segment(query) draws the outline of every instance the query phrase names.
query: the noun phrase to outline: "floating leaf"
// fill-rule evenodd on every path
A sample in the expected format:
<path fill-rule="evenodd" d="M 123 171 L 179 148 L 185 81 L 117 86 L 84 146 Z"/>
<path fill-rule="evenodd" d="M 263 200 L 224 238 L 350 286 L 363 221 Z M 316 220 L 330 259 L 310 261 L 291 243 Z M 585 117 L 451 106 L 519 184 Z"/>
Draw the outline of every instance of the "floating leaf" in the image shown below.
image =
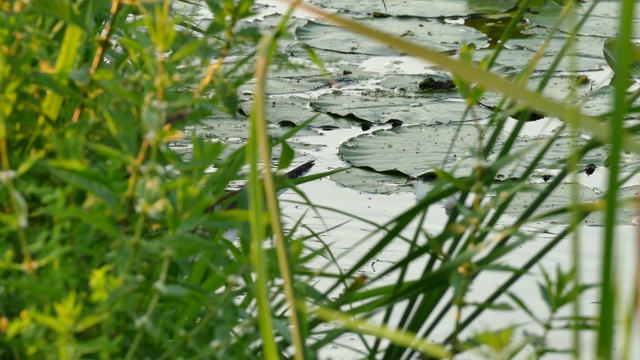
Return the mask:
<path fill-rule="evenodd" d="M 479 47 L 487 41 L 486 36 L 474 29 L 453 23 L 446 23 L 436 20 L 412 19 L 387 17 L 374 19 L 368 18 L 358 19 L 361 23 L 382 29 L 406 40 L 427 45 L 434 49 L 442 51 L 457 51 L 461 43 L 475 44 Z M 339 53 L 389 56 L 400 55 L 398 51 L 377 41 L 360 36 L 336 26 L 312 21 L 308 21 L 305 25 L 297 28 L 296 37 L 301 41 L 314 48 L 334 51 Z"/>
<path fill-rule="evenodd" d="M 603 49 L 603 54 L 606 61 L 611 68 L 615 71 L 617 67 L 616 53 L 617 49 L 617 38 L 607 38 L 604 44 Z M 631 46 L 631 75 L 634 76 L 640 75 L 640 46 L 632 43 Z"/>
<path fill-rule="evenodd" d="M 376 131 L 370 134 L 365 134 L 349 140 L 340 146 L 339 153 L 345 160 L 358 167 L 367 167 L 379 172 L 397 171 L 410 176 L 418 176 L 437 167 L 450 171 L 455 168 L 457 176 L 468 175 L 475 164 L 471 149 L 478 145 L 479 130 L 473 125 L 425 125 Z"/>

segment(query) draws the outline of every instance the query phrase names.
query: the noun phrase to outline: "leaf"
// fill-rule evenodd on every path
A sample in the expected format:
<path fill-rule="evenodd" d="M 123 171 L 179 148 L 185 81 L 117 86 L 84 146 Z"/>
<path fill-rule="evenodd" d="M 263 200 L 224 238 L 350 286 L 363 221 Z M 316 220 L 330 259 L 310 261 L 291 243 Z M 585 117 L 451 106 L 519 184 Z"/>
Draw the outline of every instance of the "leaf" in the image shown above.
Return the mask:
<path fill-rule="evenodd" d="M 282 149 L 280 157 L 278 164 L 278 170 L 284 169 L 290 166 L 292 159 L 293 161 L 294 155 L 294 151 L 288 143 L 284 142 L 282 144 Z"/>
<path fill-rule="evenodd" d="M 512 306 L 506 303 L 467 303 L 470 305 L 474 305 L 482 309 L 488 309 L 502 311 L 509 311 L 514 310 Z"/>
<path fill-rule="evenodd" d="M 51 172 L 61 180 L 85 190 L 103 200 L 110 208 L 115 208 L 118 196 L 103 175 L 94 170 L 88 168 L 79 162 L 63 161 L 49 161 L 47 164 Z"/>
<path fill-rule="evenodd" d="M 477 341 L 483 344 L 489 345 L 496 353 L 500 353 L 507 348 L 510 344 L 513 331 L 513 328 L 509 327 L 501 330 L 493 331 L 488 331 L 477 334 L 474 337 Z"/>
<path fill-rule="evenodd" d="M 515 294 L 511 292 L 507 292 L 507 295 L 513 300 L 520 309 L 526 313 L 535 321 L 539 324 L 542 324 L 542 322 L 529 308 L 522 299 Z"/>
<path fill-rule="evenodd" d="M 83 33 L 79 27 L 71 24 L 67 26 L 59 53 L 57 58 L 55 67 L 57 80 L 64 87 L 68 82 L 68 76 L 75 64 L 76 59 L 81 52 L 80 49 L 82 45 L 81 41 Z M 57 119 L 60 112 L 63 101 L 63 97 L 59 94 L 50 91 L 45 97 L 42 107 L 42 111 L 49 119 Z M 55 1 L 51 3 L 64 3 Z"/>
<path fill-rule="evenodd" d="M 603 48 L 603 54 L 606 61 L 611 68 L 615 71 L 617 68 L 616 52 L 617 52 L 618 41 L 617 38 L 611 37 L 606 39 Z M 630 63 L 632 68 L 631 72 L 631 76 L 640 75 L 640 46 L 634 43 L 630 43 L 631 50 L 632 52 L 631 56 L 632 56 Z"/>
<path fill-rule="evenodd" d="M 309 311 L 319 317 L 327 321 L 338 321 L 348 328 L 359 333 L 375 335 L 375 336 L 385 338 L 394 343 L 413 348 L 425 354 L 438 358 L 444 358 L 450 356 L 449 352 L 442 346 L 434 344 L 427 340 L 405 331 L 392 329 L 384 325 L 375 324 L 358 319 L 352 317 L 323 307 L 319 307 Z"/>
<path fill-rule="evenodd" d="M 14 189 L 11 193 L 11 197 L 13 198 L 13 204 L 15 204 L 14 212 L 16 216 L 17 223 L 15 225 L 21 228 L 26 228 L 28 224 L 28 218 L 29 210 L 26 202 L 23 196 L 19 192 Z"/>
<path fill-rule="evenodd" d="M 92 314 L 87 316 L 83 318 L 76 323 L 74 327 L 74 331 L 81 332 L 86 330 L 91 327 L 107 320 L 113 315 L 109 312 L 104 312 L 102 313 Z"/>
<path fill-rule="evenodd" d="M 35 0 L 31 2 L 34 9 L 38 10 L 45 14 L 57 17 L 72 25 L 76 26 L 84 31 L 90 31 L 83 20 L 73 2 L 61 1 L 39 0 Z"/>

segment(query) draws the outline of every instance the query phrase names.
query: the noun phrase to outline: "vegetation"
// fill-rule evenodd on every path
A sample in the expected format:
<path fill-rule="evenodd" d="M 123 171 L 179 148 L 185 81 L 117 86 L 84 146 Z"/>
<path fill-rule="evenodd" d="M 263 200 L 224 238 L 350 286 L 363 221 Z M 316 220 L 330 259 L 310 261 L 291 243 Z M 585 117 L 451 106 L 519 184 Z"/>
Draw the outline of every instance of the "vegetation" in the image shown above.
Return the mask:
<path fill-rule="evenodd" d="M 596 330 L 598 358 L 613 358 L 615 323 L 622 321 L 623 358 L 631 358 L 633 320 L 637 313 L 637 287 L 632 308 L 618 309 L 616 301 L 615 239 L 616 213 L 636 200 L 619 197 L 621 185 L 638 170 L 622 173 L 621 156 L 625 151 L 639 154 L 638 125 L 625 121 L 635 110 L 631 105 L 640 92 L 627 92 L 636 50 L 630 45 L 635 1 L 623 0 L 617 46 L 607 46 L 607 58 L 615 67 L 613 111 L 600 117 L 584 115 L 571 97 L 559 103 L 541 95 L 566 53 L 559 52 L 535 92 L 524 86 L 545 49 L 544 43 L 518 78 L 506 79 L 492 72 L 496 60 L 526 12 L 530 1 L 518 1 L 491 56 L 473 63 L 474 47 L 462 46 L 457 59 L 303 4 L 296 5 L 362 35 L 390 45 L 398 51 L 428 60 L 453 73 L 456 85 L 471 109 L 488 90 L 505 96 L 486 125 L 478 125 L 477 167 L 463 177 L 436 168 L 438 180 L 415 206 L 378 228 L 376 244 L 347 270 L 339 273 L 307 266 L 314 258 L 334 259 L 330 248 L 308 249 L 304 241 L 324 234 L 299 232 L 300 223 L 284 234 L 275 192 L 279 188 L 329 175 L 319 174 L 293 181 L 271 173 L 272 147 L 281 146 L 277 169 L 289 168 L 295 152 L 286 142 L 314 119 L 309 119 L 273 140 L 266 131 L 265 84 L 269 70 L 287 60 L 276 47 L 286 33 L 291 13 L 285 14 L 271 32 L 262 34 L 257 25 L 241 21 L 252 15 L 253 0 L 206 0 L 196 4 L 216 15 L 209 21 L 196 21 L 188 1 L 176 3 L 185 11 L 173 11 L 170 1 L 92 1 L 0 0 L 0 256 L 0 355 L 4 358 L 236 358 L 240 359 L 313 358 L 346 333 L 362 341 L 362 358 L 450 357 L 464 351 L 481 351 L 488 357 L 512 358 L 529 345 L 538 357 L 554 351 L 546 342 L 552 332 L 570 328 L 576 334 L 568 351 L 580 358 L 580 333 Z M 594 285 L 580 282 L 578 249 L 569 270 L 544 268 L 539 291 L 549 308 L 548 319 L 529 311 L 526 300 L 510 287 L 562 241 L 573 235 L 582 220 L 596 211 L 605 213 L 600 312 L 597 320 L 580 313 L 579 294 Z M 234 115 L 239 107 L 238 88 L 255 77 L 257 82 L 246 145 L 236 149 L 189 133 L 200 120 L 224 112 Z M 551 195 L 582 166 L 584 156 L 597 149 L 606 149 L 609 173 L 608 192 L 597 201 L 581 202 L 576 191 L 569 205 L 541 212 Z M 560 161 L 561 171 L 536 191 L 530 206 L 506 227 L 497 227 L 518 192 L 528 188 L 527 179 L 560 136 L 578 139 L 579 134 L 589 134 L 589 141 L 573 141 L 570 156 Z M 495 182 L 496 175 L 523 154 L 512 149 L 531 111 L 560 118 L 564 123 L 535 153 L 534 158 L 514 182 Z M 567 225 L 518 268 L 504 266 L 500 261 L 538 234 L 523 230 L 527 224 L 566 215 Z M 528 313 L 541 332 L 515 337 L 516 327 L 473 333 L 467 331 L 483 311 L 515 309 Z M 398 239 L 410 245 L 399 261 L 373 278 L 359 277 L 358 270 Z M 443 232 L 431 235 L 418 226 L 410 236 L 405 235 L 413 222 L 423 223 L 429 208 L 452 196 L 456 199 Z M 468 300 L 469 290 L 482 272 L 501 271 L 510 275 L 482 302 Z M 596 2 L 584 5 L 583 18 L 571 18 L 572 1 L 565 1 L 556 23 L 574 20 L 573 30 L 563 39 L 568 50 Z M 236 197 L 238 208 L 218 202 L 235 181 L 247 178 L 247 187 Z M 432 344 L 433 329 L 451 313 L 455 316 L 446 340 Z M 508 114 L 518 114 L 519 124 L 500 141 Z M 177 154 L 170 146 L 179 142 L 190 149 L 187 157 Z M 560 310 L 573 306 L 573 315 L 558 324 Z M 326 292 L 313 287 L 320 278 L 328 284 Z M 397 279 L 393 285 L 383 285 L 380 280 L 390 275 Z M 224 235 L 229 228 L 238 230 L 237 238 Z M 554 25 L 547 41 L 559 33 Z M 309 58 L 321 65 L 312 50 Z"/>

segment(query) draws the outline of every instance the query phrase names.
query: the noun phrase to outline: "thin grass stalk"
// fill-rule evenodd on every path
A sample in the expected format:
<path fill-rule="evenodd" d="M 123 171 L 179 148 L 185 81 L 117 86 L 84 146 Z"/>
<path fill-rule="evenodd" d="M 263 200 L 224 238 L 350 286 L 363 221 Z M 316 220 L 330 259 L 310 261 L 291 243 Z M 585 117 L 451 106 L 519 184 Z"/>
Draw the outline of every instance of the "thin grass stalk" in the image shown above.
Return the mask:
<path fill-rule="evenodd" d="M 585 217 L 591 213 L 589 212 L 580 213 L 580 220 L 574 224 L 573 223 L 568 227 L 551 242 L 546 247 L 541 250 L 527 263 L 527 267 L 522 270 L 527 270 L 531 267 L 549 251 L 561 240 L 560 235 L 567 236 L 569 230 L 573 231 Z M 519 274 L 515 274 L 502 285 L 491 295 L 483 301 L 489 303 L 494 301 L 516 281 L 525 271 L 523 271 Z M 592 140 L 577 151 L 580 155 L 576 155 L 578 159 L 582 158 L 586 153 L 599 145 L 597 140 Z M 482 313 L 483 309 L 477 309 L 460 325 L 464 327 L 472 323 L 475 318 Z M 568 169 L 565 167 L 559 175 L 554 180 L 554 182 L 560 182 L 567 175 Z M 510 239 L 510 236 L 506 236 L 495 246 L 505 246 L 506 242 Z M 525 217 L 524 214 L 519 218 L 518 223 L 524 223 L 530 214 Z M 541 199 L 542 193 L 534 202 L 541 202 L 545 199 Z M 482 265 L 488 261 L 484 260 L 478 261 L 478 265 Z M 539 205 L 532 204 L 530 207 L 536 209 Z M 623 182 L 618 182 L 616 186 L 621 186 Z M 485 259 L 493 256 L 490 253 Z"/>
<path fill-rule="evenodd" d="M 636 338 L 633 338 L 634 328 L 634 322 L 637 322 L 636 326 L 640 325 L 640 321 L 635 320 L 640 308 L 640 246 L 636 246 L 635 259 L 636 265 L 633 276 L 633 287 L 631 299 L 625 318 L 624 327 L 624 335 L 622 359 L 627 360 L 633 358 L 632 352 L 633 350 L 633 346 L 636 342 Z M 635 202 L 636 214 L 640 216 L 640 197 L 637 197 Z M 636 244 L 640 244 L 640 232 L 636 231 Z"/>
<path fill-rule="evenodd" d="M 409 250 L 409 255 L 412 251 L 416 243 L 421 232 L 420 231 L 425 221 L 428 209 L 425 209 L 422 213 L 416 229 L 416 233 L 414 234 L 412 247 Z M 404 313 L 397 326 L 404 329 L 403 325 L 409 317 L 410 312 L 406 311 L 408 309 L 412 309 L 414 304 L 417 300 L 417 296 L 410 299 L 406 309 Z M 403 266 L 400 271 L 398 278 L 397 283 L 393 291 L 394 294 L 399 290 L 403 282 L 407 271 L 409 266 Z M 394 308 L 393 304 L 391 304 L 385 308 L 385 314 L 382 323 L 386 324 L 388 323 Z M 373 348 L 373 353 L 376 353 L 379 346 L 381 342 L 381 338 L 376 338 Z"/>
<path fill-rule="evenodd" d="M 557 186 L 564 180 L 568 173 L 568 169 L 566 165 L 562 170 L 550 183 L 544 190 L 540 192 L 537 198 L 533 200 L 529 206 L 518 218 L 515 222 L 515 224 L 526 222 L 540 206 Z M 592 141 L 582 148 L 581 147 L 579 158 L 581 158 L 590 150 L 597 146 L 595 141 Z M 511 236 L 507 236 L 501 240 L 496 245 L 496 247 L 504 246 Z"/>
<path fill-rule="evenodd" d="M 258 322 L 262 340 L 263 354 L 266 359 L 278 359 L 277 347 L 275 341 L 268 292 L 267 282 L 269 278 L 266 255 L 263 246 L 263 242 L 266 237 L 266 225 L 264 217 L 263 200 L 263 190 L 261 185 L 259 168 L 260 156 L 259 152 L 261 143 L 260 133 L 263 128 L 265 112 L 264 101 L 255 100 L 253 104 L 250 133 L 246 148 L 249 167 L 249 180 L 247 186 L 249 203 L 250 245 L 250 256 L 252 265 L 256 274 L 254 284 L 258 309 Z M 265 79 L 268 63 L 268 53 L 258 54 L 257 60 L 256 75 L 257 79 Z M 260 44 L 261 51 L 267 51 L 271 46 L 271 39 L 265 37 Z M 256 99 L 264 99 L 264 86 L 257 85 L 255 93 Z M 264 165 L 269 168 L 269 161 Z"/>
<path fill-rule="evenodd" d="M 384 325 L 372 324 L 358 319 L 354 319 L 346 315 L 335 312 L 329 309 L 321 308 L 311 310 L 311 312 L 327 321 L 340 321 L 346 326 L 354 330 L 374 335 L 381 338 L 385 338 L 395 343 L 418 350 L 425 354 L 439 358 L 449 357 L 450 353 L 441 346 L 433 344 L 426 340 L 408 332 L 395 330 L 391 329 Z"/>
<path fill-rule="evenodd" d="M 580 268 L 581 264 L 580 257 L 580 240 L 577 232 L 572 232 L 571 237 L 571 255 L 572 267 L 575 271 L 573 280 L 574 284 L 574 292 L 575 296 L 572 307 L 573 315 L 573 348 L 572 353 L 575 359 L 580 359 L 580 325 L 579 318 L 581 313 L 579 292 L 580 286 Z M 578 174 L 577 172 L 579 159 L 577 157 L 577 151 L 567 158 L 567 165 L 570 173 L 571 183 L 571 203 L 570 220 L 573 225 L 578 226 L 581 219 L 579 206 L 580 202 L 580 192 Z M 579 132 L 572 126 L 571 137 L 571 149 L 575 149 L 579 147 L 578 140 Z"/>
<path fill-rule="evenodd" d="M 525 171 L 523 176 L 528 176 L 535 168 L 546 152 L 551 146 L 553 144 L 553 140 L 559 136 L 560 132 L 559 130 L 552 139 L 548 140 L 544 148 L 543 148 Z M 432 322 L 430 326 L 426 328 L 423 336 L 428 336 L 435 328 L 440 320 L 444 317 L 451 307 L 450 302 L 438 314 Z M 499 219 L 510 201 L 508 199 L 500 208 L 496 210 L 496 213 L 487 226 L 488 227 L 492 227 Z M 417 321 L 419 319 L 414 319 L 417 325 L 422 323 L 424 319 Z M 424 303 L 418 308 L 422 309 L 427 308 Z M 458 251 L 463 251 L 467 247 L 466 245 Z M 432 306 L 436 306 L 437 301 L 434 303 L 432 298 Z M 444 291 L 438 296 L 443 296 L 445 292 Z M 450 252 L 450 256 L 454 255 Z M 556 181 L 560 181 L 558 178 Z M 514 193 L 511 198 L 515 195 Z"/>
<path fill-rule="evenodd" d="M 629 80 L 632 51 L 635 47 L 630 43 L 633 30 L 635 0 L 626 0 L 621 3 L 621 12 L 620 31 L 616 53 L 616 64 L 614 82 L 615 87 L 614 100 L 614 109 L 610 122 L 609 142 L 610 146 L 608 189 L 606 194 L 607 206 L 605 213 L 605 227 L 604 242 L 602 252 L 602 282 L 600 312 L 600 325 L 598 333 L 597 349 L 596 353 L 599 358 L 608 359 L 612 357 L 613 347 L 613 338 L 615 315 L 615 282 L 616 276 L 614 246 L 614 238 L 615 234 L 618 190 L 617 183 L 620 170 L 622 132 L 624 128 L 624 122 L 627 112 L 626 91 Z"/>
<path fill-rule="evenodd" d="M 523 177 L 527 177 L 532 172 L 533 172 L 537 165 L 551 146 L 559 134 L 561 132 L 557 131 L 553 138 L 548 140 L 545 146 L 538 154 L 538 155 L 524 172 Z M 494 215 L 485 226 L 487 228 L 492 228 L 500 218 L 506 209 L 506 208 L 515 195 L 514 193 L 497 209 Z M 436 316 L 433 322 L 425 330 L 424 336 L 428 336 L 435 328 L 440 320 L 444 317 L 451 307 L 452 303 L 448 303 Z M 459 250 L 462 251 L 468 247 L 468 243 Z M 481 239 L 489 233 L 484 231 L 484 235 Z M 450 257 L 454 254 L 450 252 Z M 483 218 L 482 222 L 484 222 Z"/>
<path fill-rule="evenodd" d="M 495 49 L 492 54 L 487 63 L 486 69 L 489 70 L 492 68 L 500 54 L 504 48 L 504 44 L 511 38 L 511 34 L 515 31 L 518 24 L 524 17 L 524 13 L 525 14 L 531 0 L 523 0 L 518 5 L 518 10 L 514 16 L 513 16 L 502 35 Z"/>
<path fill-rule="evenodd" d="M 541 250 L 537 253 L 525 264 L 520 269 L 521 271 L 513 275 L 499 287 L 488 297 L 482 303 L 493 303 L 499 297 L 505 293 L 520 277 L 535 265 L 550 251 L 572 231 L 575 229 L 572 227 L 567 227 L 561 232 Z M 483 311 L 483 309 L 479 308 L 472 312 L 465 320 L 461 322 L 459 331 L 461 331 L 473 322 Z M 445 342 L 449 342 L 452 336 L 448 336 Z"/>
<path fill-rule="evenodd" d="M 522 71 L 518 76 L 516 83 L 520 85 L 525 86 L 539 61 L 545 52 L 553 36 L 558 30 L 560 25 L 569 13 L 569 11 L 573 6 L 573 2 L 570 0 L 564 6 L 560 14 L 556 19 L 554 24 L 538 49 Z M 551 68 L 545 73 L 548 75 L 552 73 L 556 68 Z M 540 90 L 544 87 L 539 87 L 538 90 Z M 564 46 L 565 49 L 570 46 Z"/>
<path fill-rule="evenodd" d="M 353 314 L 362 313 L 367 313 L 372 316 L 371 311 L 387 305 L 391 302 L 397 302 L 405 300 L 424 292 L 417 290 L 427 284 L 430 286 L 430 291 L 438 291 L 436 290 L 443 287 L 446 292 L 446 286 L 449 273 L 465 262 L 471 259 L 472 254 L 469 253 L 444 264 L 443 267 L 423 276 L 420 280 L 414 281 L 410 284 L 403 284 L 403 288 L 395 294 L 390 294 L 390 290 L 385 290 L 378 295 L 383 295 L 382 299 L 365 305 L 352 311 Z M 343 297 L 335 302 L 331 308 L 336 308 L 339 304 L 348 301 L 346 300 L 358 301 L 366 297 L 366 293 L 355 294 L 351 297 Z M 339 335 L 336 331 L 332 336 L 327 335 L 319 342 L 325 344 L 329 342 Z M 382 278 L 386 274 L 392 273 L 396 269 L 403 265 L 395 264 L 392 269 L 389 269 L 377 277 Z M 310 327 L 318 326 L 316 319 Z M 395 348 L 392 343 L 389 348 Z M 423 309 L 419 305 L 417 309 Z M 320 346 L 318 343 L 313 346 Z M 385 353 L 389 355 L 389 350 Z M 378 291 L 374 288 L 373 292 Z"/>
<path fill-rule="evenodd" d="M 346 278 L 350 277 L 369 261 L 369 259 L 383 249 L 393 240 L 401 236 L 401 231 L 418 215 L 422 208 L 441 200 L 455 193 L 456 189 L 452 188 L 448 188 L 437 194 L 428 194 L 417 206 L 410 209 L 399 215 L 385 224 L 382 228 L 385 228 L 387 232 L 383 238 L 379 240 L 377 244 L 373 247 L 355 264 L 345 274 Z M 396 264 L 376 278 L 379 279 L 383 276 L 397 269 L 399 264 Z M 325 292 L 327 295 L 337 287 L 341 283 L 336 283 Z M 338 212 L 352 216 L 354 215 L 342 212 Z M 371 284 L 376 279 L 372 279 L 369 284 Z"/>
<path fill-rule="evenodd" d="M 406 310 L 405 311 L 405 317 L 408 313 L 409 309 L 408 309 Z M 393 352 L 389 352 L 386 354 L 390 354 Z M 452 247 L 455 248 L 455 245 Z"/>
<path fill-rule="evenodd" d="M 284 32 L 286 23 L 290 17 L 294 8 L 290 7 L 275 32 L 261 41 L 258 52 L 256 75 L 257 81 L 254 102 L 253 126 L 258 144 L 261 160 L 264 164 L 264 181 L 265 195 L 270 222 L 276 241 L 276 249 L 279 267 L 284 283 L 285 296 L 289 305 L 289 316 L 294 346 L 294 357 L 299 360 L 304 359 L 305 352 L 302 337 L 302 331 L 298 315 L 292 277 L 286 249 L 285 239 L 283 234 L 277 200 L 273 174 L 270 169 L 270 143 L 267 136 L 266 115 L 264 106 L 266 99 L 266 76 L 269 65 L 274 55 L 274 51 L 277 45 L 276 41 L 280 33 Z M 273 344 L 275 347 L 275 341 L 271 334 Z"/>
<path fill-rule="evenodd" d="M 575 40 L 576 35 L 579 30 L 584 24 L 595 7 L 596 3 L 594 2 L 589 8 L 581 20 L 570 34 L 565 44 L 557 54 L 549 68 L 545 73 L 537 89 L 541 94 L 546 87 L 548 83 L 553 77 L 555 71 Z M 503 147 L 498 157 L 505 156 L 508 152 L 524 124 L 525 119 L 530 115 L 530 111 L 526 110 L 520 117 L 518 123 Z M 558 29 L 562 19 L 568 14 L 569 3 L 564 8 L 560 18 L 554 25 L 545 39 L 545 45 L 549 42 Z M 488 152 L 493 148 L 493 142 L 490 141 L 485 152 L 488 156 Z M 497 140 L 497 136 L 491 139 L 494 140 L 493 141 Z"/>
<path fill-rule="evenodd" d="M 113 0 L 109 12 L 109 18 L 105 25 L 95 54 L 89 70 L 90 77 L 88 81 L 87 87 L 92 84 L 95 73 L 102 62 L 104 52 L 109 44 L 109 40 L 115 30 L 114 24 L 115 24 L 120 13 L 120 8 L 121 0 Z M 78 103 L 76 108 L 72 117 L 72 122 L 77 122 L 81 115 L 83 107 L 82 103 Z M 82 95 L 86 97 L 86 89 L 82 91 Z"/>
<path fill-rule="evenodd" d="M 522 214 L 515 224 L 523 224 L 527 219 L 539 206 L 555 187 L 558 186 L 567 174 L 567 169 L 565 168 L 534 201 L 529 207 L 526 212 Z M 484 303 L 490 303 L 496 299 L 501 293 L 500 292 L 507 289 L 521 276 L 516 274 L 495 291 L 491 296 L 484 301 Z M 501 216 L 510 201 L 510 198 L 496 210 L 496 213 L 489 223 L 489 227 L 493 226 Z M 460 324 L 461 328 L 460 331 L 469 324 L 479 315 L 485 310 L 480 308 L 474 311 L 465 321 Z M 512 236 L 508 235 L 496 244 L 496 248 L 503 247 Z M 553 141 L 547 142 L 547 148 L 542 150 L 534 161 L 537 164 Z M 533 164 L 524 172 L 532 171 L 535 165 Z M 582 148 L 580 158 L 588 151 Z M 444 316 L 444 309 L 438 317 L 439 318 Z M 483 264 L 481 259 L 477 265 Z M 446 310 L 450 309 L 450 303 Z M 596 142 L 592 141 L 594 147 Z M 493 256 L 490 253 L 487 257 Z M 534 262 L 531 266 L 535 264 Z M 435 328 L 435 326 L 430 329 Z"/>
<path fill-rule="evenodd" d="M 511 38 L 511 36 L 516 29 L 517 25 L 523 18 L 530 0 L 525 0 L 520 5 L 518 10 L 514 17 L 511 20 L 501 37 L 496 48 L 492 53 L 491 57 L 488 61 L 486 67 L 489 71 L 492 68 L 495 62 L 504 48 L 504 44 Z M 496 121 L 494 130 L 483 150 L 484 157 L 487 158 L 495 145 L 504 127 L 507 118 L 505 116 L 502 120 Z M 498 108 L 502 108 L 507 99 L 505 97 L 498 106 Z M 492 121 L 498 116 L 498 112 L 494 112 L 491 117 Z"/>
<path fill-rule="evenodd" d="M 573 284 L 573 294 L 574 298 L 572 306 L 573 323 L 572 336 L 572 348 L 571 352 L 575 360 L 579 359 L 581 354 L 581 339 L 580 316 L 581 312 L 580 301 L 580 270 L 581 266 L 580 255 L 579 233 L 575 231 L 571 233 L 571 255 L 572 267 L 574 271 Z M 578 174 L 577 170 L 579 161 L 576 150 L 579 146 L 578 140 L 579 133 L 576 127 L 572 125 L 571 130 L 571 144 L 572 154 L 567 159 L 567 164 L 571 179 L 571 197 L 570 220 L 573 225 L 577 227 L 581 219 L 580 212 L 580 195 Z M 573 30 L 569 38 L 562 49 L 563 53 L 573 48 L 573 40 L 578 32 L 581 25 L 570 26 Z M 567 99 L 568 102 L 575 103 L 577 100 L 575 96 L 575 89 L 579 85 L 575 84 Z M 570 57 L 570 69 L 577 69 L 577 65 L 575 57 Z M 572 25 L 576 22 L 575 12 L 572 12 L 568 19 Z M 591 10 L 596 6 L 594 2 L 583 17 L 583 20 L 587 19 Z M 567 118 L 568 123 L 575 123 L 575 119 Z M 575 6 L 575 1 L 570 1 L 571 6 Z M 557 56 L 555 60 L 560 60 Z"/>
<path fill-rule="evenodd" d="M 569 36 L 566 41 L 564 46 L 559 50 L 550 66 L 550 69 L 556 69 L 561 61 L 565 58 L 566 53 L 572 48 L 572 45 L 576 38 L 577 34 L 589 18 L 591 14 L 597 5 L 597 1 L 593 1 L 580 20 L 569 34 Z M 542 78 L 538 88 L 540 90 L 545 88 L 548 83 L 553 77 L 553 72 L 547 72 Z"/>

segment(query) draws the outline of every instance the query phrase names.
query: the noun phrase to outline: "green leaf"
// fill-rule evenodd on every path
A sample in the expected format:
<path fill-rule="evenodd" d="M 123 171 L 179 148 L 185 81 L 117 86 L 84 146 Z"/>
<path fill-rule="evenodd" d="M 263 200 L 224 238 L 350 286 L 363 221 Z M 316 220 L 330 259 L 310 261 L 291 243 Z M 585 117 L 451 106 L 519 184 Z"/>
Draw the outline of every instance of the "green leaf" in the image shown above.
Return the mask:
<path fill-rule="evenodd" d="M 29 210 L 26 202 L 23 196 L 19 192 L 14 189 L 11 193 L 11 197 L 13 198 L 13 204 L 15 204 L 14 212 L 16 217 L 15 218 L 17 221 L 16 226 L 22 228 L 26 228 L 28 224 L 28 218 Z"/>
<path fill-rule="evenodd" d="M 278 164 L 278 170 L 284 169 L 290 166 L 291 162 L 295 156 L 294 151 L 286 142 L 282 142 L 282 149 L 280 157 Z"/>
<path fill-rule="evenodd" d="M 615 71 L 617 67 L 616 53 L 618 44 L 617 38 L 610 37 L 606 39 L 603 48 L 603 54 L 606 61 L 611 68 Z M 640 75 L 640 46 L 634 43 L 630 43 L 631 51 L 631 76 Z"/>
<path fill-rule="evenodd" d="M 36 9 L 47 15 L 52 15 L 61 19 L 68 23 L 76 26 L 84 31 L 88 31 L 89 30 L 76 7 L 75 7 L 73 2 L 65 1 L 35 0 L 31 2 L 35 10 Z"/>
<path fill-rule="evenodd" d="M 88 168 L 85 165 L 78 162 L 66 161 L 59 161 L 49 161 L 47 165 L 52 173 L 59 178 L 64 181 L 85 190 L 103 200 L 109 207 L 114 208 L 116 204 L 118 197 L 104 176 L 96 171 Z"/>

